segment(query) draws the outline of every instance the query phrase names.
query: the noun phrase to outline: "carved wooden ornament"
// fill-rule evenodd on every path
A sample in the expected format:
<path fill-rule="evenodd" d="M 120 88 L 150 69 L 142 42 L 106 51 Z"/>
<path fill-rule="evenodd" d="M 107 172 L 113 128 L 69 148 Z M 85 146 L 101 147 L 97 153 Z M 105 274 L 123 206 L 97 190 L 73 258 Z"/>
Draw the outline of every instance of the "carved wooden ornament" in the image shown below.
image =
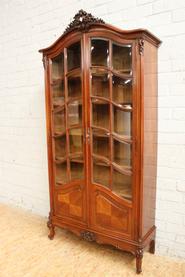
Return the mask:
<path fill-rule="evenodd" d="M 105 24 L 105 22 L 101 19 L 95 17 L 90 13 L 88 13 L 81 9 L 73 18 L 73 21 L 68 25 L 63 34 L 65 34 L 73 30 L 74 29 L 76 29 L 80 31 L 88 31 L 89 27 L 93 24 L 98 23 Z"/>
<path fill-rule="evenodd" d="M 87 231 L 82 231 L 81 233 L 81 237 L 85 240 L 91 242 L 97 240 L 95 238 L 95 234 L 91 232 Z"/>

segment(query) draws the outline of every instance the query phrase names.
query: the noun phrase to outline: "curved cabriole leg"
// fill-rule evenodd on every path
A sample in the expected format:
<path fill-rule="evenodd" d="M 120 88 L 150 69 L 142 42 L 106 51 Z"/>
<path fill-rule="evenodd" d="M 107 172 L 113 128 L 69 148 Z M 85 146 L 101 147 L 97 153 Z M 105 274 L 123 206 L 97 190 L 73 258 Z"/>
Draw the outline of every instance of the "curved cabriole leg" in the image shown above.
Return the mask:
<path fill-rule="evenodd" d="M 50 211 L 48 219 L 47 226 L 49 229 L 48 239 L 49 238 L 51 241 L 54 237 L 55 233 L 55 226 L 52 224 L 51 213 Z"/>
<path fill-rule="evenodd" d="M 155 240 L 152 240 L 150 243 L 149 251 L 151 254 L 155 254 Z"/>
<path fill-rule="evenodd" d="M 136 273 L 138 274 L 142 272 L 142 263 L 143 253 L 143 249 L 137 249 L 136 252 Z"/>

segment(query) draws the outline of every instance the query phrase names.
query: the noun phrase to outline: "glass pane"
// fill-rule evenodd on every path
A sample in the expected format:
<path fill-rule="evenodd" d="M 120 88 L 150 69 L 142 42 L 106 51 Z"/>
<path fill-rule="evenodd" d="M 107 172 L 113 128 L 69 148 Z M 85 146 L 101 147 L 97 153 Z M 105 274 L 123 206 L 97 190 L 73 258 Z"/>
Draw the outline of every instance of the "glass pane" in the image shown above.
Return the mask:
<path fill-rule="evenodd" d="M 132 197 L 131 180 L 131 176 L 128 176 L 121 173 L 116 170 L 113 170 L 113 181 L 112 188 L 113 192 L 114 192 L 122 197 L 127 199 L 131 199 Z"/>
<path fill-rule="evenodd" d="M 91 42 L 91 64 L 94 66 L 108 66 L 109 62 L 109 42 L 105 40 L 99 39 L 92 39 Z"/>
<path fill-rule="evenodd" d="M 119 165 L 122 166 L 128 167 L 129 170 L 131 166 L 131 145 L 129 144 L 120 142 L 116 140 L 114 140 L 114 156 L 113 161 Z"/>
<path fill-rule="evenodd" d="M 109 141 L 109 137 L 105 136 L 107 135 L 101 134 L 100 134 L 93 132 L 93 154 L 104 156 L 104 157 L 109 158 L 110 154 L 109 145 L 110 147 Z"/>
<path fill-rule="evenodd" d="M 63 136 L 56 138 L 55 139 L 55 155 L 56 159 L 59 159 L 65 156 L 66 154 L 66 137 L 64 134 Z"/>
<path fill-rule="evenodd" d="M 70 149 L 70 153 L 81 152 L 83 152 L 83 142 L 82 129 L 78 128 L 73 129 L 69 130 L 69 137 Z"/>
<path fill-rule="evenodd" d="M 93 100 L 92 109 L 92 124 L 95 126 L 104 128 L 109 129 L 109 112 L 110 108 L 109 103 L 105 102 L 106 101 L 101 101 Z"/>
<path fill-rule="evenodd" d="M 113 77 L 112 81 L 113 87 L 113 96 L 112 94 L 113 101 L 117 103 L 117 104 L 124 105 L 124 107 L 129 108 L 133 107 L 132 106 L 132 81 L 129 79 L 124 79 L 114 76 Z"/>
<path fill-rule="evenodd" d="M 83 179 L 84 177 L 84 171 L 83 167 L 84 167 L 83 163 L 79 160 L 79 161 L 80 162 L 71 160 L 70 164 L 71 172 L 71 179 L 74 180 L 79 179 Z"/>
<path fill-rule="evenodd" d="M 60 164 L 55 164 L 55 171 L 56 183 L 63 184 L 64 184 L 68 182 L 67 173 L 67 163 L 66 161 Z"/>
<path fill-rule="evenodd" d="M 74 44 L 67 48 L 67 61 L 68 71 L 69 71 L 76 68 L 80 68 L 81 66 L 81 46 L 80 42 L 78 42 Z"/>
<path fill-rule="evenodd" d="M 113 108 L 114 114 L 114 132 L 120 135 L 128 137 L 132 136 L 131 135 L 131 113 L 129 112 L 124 111 L 116 107 Z"/>
<path fill-rule="evenodd" d="M 93 182 L 100 184 L 104 186 L 109 187 L 110 173 L 110 166 L 103 163 L 103 162 L 96 160 L 94 160 L 93 163 Z"/>
<path fill-rule="evenodd" d="M 71 102 L 68 106 L 68 118 L 69 126 L 78 124 L 81 125 L 82 123 L 82 105 L 80 101 L 75 101 Z"/>
<path fill-rule="evenodd" d="M 132 50 L 131 45 L 118 45 L 113 43 L 113 68 L 121 73 L 130 74 L 132 74 Z"/>
<path fill-rule="evenodd" d="M 54 112 L 53 114 L 54 122 L 54 132 L 56 133 L 60 133 L 65 131 L 65 121 L 64 110 L 58 112 Z"/>
<path fill-rule="evenodd" d="M 52 80 L 54 80 L 60 78 L 61 78 L 64 73 L 64 55 L 62 52 L 60 55 L 52 59 Z"/>
<path fill-rule="evenodd" d="M 52 87 L 53 103 L 54 106 L 62 105 L 64 102 L 65 95 L 64 94 L 64 85 L 63 81 L 60 82 L 56 84 L 53 84 Z"/>
<path fill-rule="evenodd" d="M 102 97 L 109 98 L 109 79 L 108 74 L 102 73 L 97 73 L 92 75 L 92 94 L 93 96 L 97 96 Z"/>
<path fill-rule="evenodd" d="M 68 96 L 69 98 L 74 97 L 81 97 L 82 93 L 81 92 L 81 78 L 79 77 L 70 77 L 68 80 Z"/>

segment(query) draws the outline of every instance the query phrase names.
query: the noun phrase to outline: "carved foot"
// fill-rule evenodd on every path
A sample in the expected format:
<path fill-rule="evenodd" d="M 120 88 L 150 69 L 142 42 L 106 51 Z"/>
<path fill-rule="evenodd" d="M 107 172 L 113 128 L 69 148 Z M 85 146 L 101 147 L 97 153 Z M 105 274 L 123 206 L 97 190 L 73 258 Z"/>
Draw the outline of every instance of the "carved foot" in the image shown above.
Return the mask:
<path fill-rule="evenodd" d="M 155 254 L 155 240 L 153 240 L 150 242 L 149 251 L 151 254 Z"/>
<path fill-rule="evenodd" d="M 52 224 L 51 213 L 50 211 L 48 219 L 47 226 L 49 229 L 48 239 L 49 238 L 51 241 L 54 237 L 55 233 L 55 226 Z"/>
<path fill-rule="evenodd" d="M 143 249 L 137 249 L 136 252 L 136 273 L 139 274 L 142 272 L 142 263 L 143 253 Z"/>
<path fill-rule="evenodd" d="M 53 225 L 48 229 L 50 230 L 48 236 L 48 237 L 51 241 L 54 237 L 55 233 L 55 227 Z"/>

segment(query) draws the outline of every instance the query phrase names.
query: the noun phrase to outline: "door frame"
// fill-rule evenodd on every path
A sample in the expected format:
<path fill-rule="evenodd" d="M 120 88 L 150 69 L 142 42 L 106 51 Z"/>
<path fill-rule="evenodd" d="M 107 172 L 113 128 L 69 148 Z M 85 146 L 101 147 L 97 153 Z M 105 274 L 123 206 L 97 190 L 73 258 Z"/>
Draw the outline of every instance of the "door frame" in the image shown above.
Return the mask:
<path fill-rule="evenodd" d="M 137 237 L 137 211 L 136 209 L 138 204 L 137 197 L 139 183 L 138 174 L 140 172 L 139 167 L 139 153 L 137 148 L 139 140 L 138 140 L 140 125 L 139 119 L 138 115 L 140 114 L 140 101 L 138 92 L 139 90 L 139 85 L 137 73 L 137 68 L 139 65 L 138 58 L 137 43 L 136 39 L 132 39 L 115 32 L 105 29 L 93 28 L 93 30 L 89 30 L 84 36 L 85 59 L 86 61 L 84 69 L 86 78 L 84 78 L 86 91 L 87 101 L 87 105 L 90 111 L 91 104 L 90 93 L 90 54 L 90 40 L 92 37 L 96 38 L 100 38 L 110 40 L 120 44 L 132 44 L 132 52 L 133 58 L 132 62 L 133 76 L 133 87 L 132 91 L 133 95 L 132 127 L 132 202 L 122 199 L 114 194 L 113 198 L 118 204 L 128 208 L 132 210 L 130 231 L 129 237 L 133 239 Z M 94 195 L 94 185 L 91 181 L 92 174 L 91 153 L 92 138 L 90 136 L 90 142 L 88 145 L 88 165 L 87 163 L 89 180 L 87 184 L 87 192 L 88 222 L 88 226 L 91 230 L 95 228 L 92 223 L 93 219 L 91 210 L 93 210 L 94 206 L 92 202 L 92 195 Z M 91 113 L 87 111 L 87 128 L 91 129 L 90 128 L 91 117 Z M 109 231 L 113 235 L 121 235 L 116 232 Z M 105 192 L 105 190 L 102 185 L 102 191 Z M 121 234 L 125 236 L 125 233 Z"/>

